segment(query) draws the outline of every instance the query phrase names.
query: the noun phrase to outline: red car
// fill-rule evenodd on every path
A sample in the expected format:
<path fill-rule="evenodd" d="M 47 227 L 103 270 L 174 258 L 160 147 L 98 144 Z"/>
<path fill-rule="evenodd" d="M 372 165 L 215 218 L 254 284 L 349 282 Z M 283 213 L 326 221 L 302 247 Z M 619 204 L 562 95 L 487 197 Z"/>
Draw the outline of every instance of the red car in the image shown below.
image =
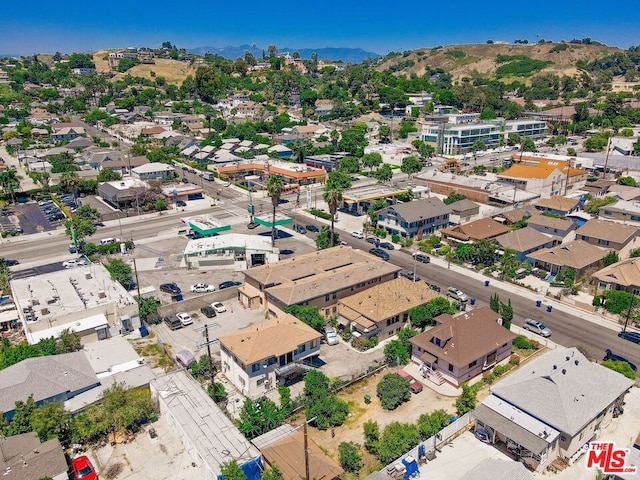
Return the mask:
<path fill-rule="evenodd" d="M 71 461 L 71 466 L 74 477 L 78 480 L 98 480 L 98 477 L 93 466 L 90 461 L 88 457 L 83 455 L 75 458 Z"/>
<path fill-rule="evenodd" d="M 416 394 L 421 392 L 423 389 L 423 385 L 413 377 L 413 376 L 401 369 L 397 371 L 398 375 L 409 380 L 410 384 L 411 391 Z"/>

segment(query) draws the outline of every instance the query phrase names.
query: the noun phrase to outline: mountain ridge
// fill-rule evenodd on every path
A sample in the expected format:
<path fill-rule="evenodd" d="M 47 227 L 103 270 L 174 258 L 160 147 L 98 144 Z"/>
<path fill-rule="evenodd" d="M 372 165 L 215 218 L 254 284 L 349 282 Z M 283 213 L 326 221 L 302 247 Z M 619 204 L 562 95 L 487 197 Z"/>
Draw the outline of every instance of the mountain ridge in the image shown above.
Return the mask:
<path fill-rule="evenodd" d="M 341 60 L 347 63 L 359 63 L 367 59 L 380 58 L 379 54 L 359 48 L 343 47 L 301 48 L 284 47 L 277 50 L 280 52 L 288 52 L 292 53 L 297 51 L 303 59 L 310 59 L 313 52 L 316 53 L 319 59 Z M 236 46 L 214 47 L 207 47 L 207 46 L 188 48 L 187 52 L 203 55 L 207 53 L 216 54 L 229 59 L 234 60 L 248 52 L 252 54 L 257 58 L 261 58 L 263 51 L 267 53 L 269 49 L 247 44 Z"/>

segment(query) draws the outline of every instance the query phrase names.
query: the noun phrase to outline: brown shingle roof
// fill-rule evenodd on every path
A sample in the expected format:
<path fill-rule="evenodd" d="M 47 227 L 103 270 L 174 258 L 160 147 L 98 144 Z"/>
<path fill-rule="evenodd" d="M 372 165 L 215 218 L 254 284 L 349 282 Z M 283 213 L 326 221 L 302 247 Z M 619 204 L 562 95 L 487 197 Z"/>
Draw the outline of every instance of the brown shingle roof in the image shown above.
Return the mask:
<path fill-rule="evenodd" d="M 580 240 L 576 240 L 547 249 L 545 249 L 529 254 L 530 258 L 555 265 L 580 269 L 587 267 L 597 262 L 606 256 L 608 252 L 604 249 Z"/>
<path fill-rule="evenodd" d="M 316 331 L 291 315 L 285 315 L 256 324 L 219 337 L 219 343 L 228 350 L 246 365 L 251 364 L 272 356 L 279 356 L 295 350 L 300 345 L 321 338 L 321 334 Z"/>
<path fill-rule="evenodd" d="M 569 220 L 563 218 L 559 218 L 551 217 L 546 215 L 538 214 L 534 214 L 527 221 L 527 225 L 536 225 L 556 229 L 560 231 L 567 231 L 573 226 L 573 222 Z"/>
<path fill-rule="evenodd" d="M 496 221 L 491 218 L 484 218 L 465 224 L 446 228 L 441 230 L 442 234 L 448 236 L 462 240 L 477 240 L 493 238 L 497 236 L 510 232 L 509 228 Z"/>
<path fill-rule="evenodd" d="M 488 307 L 482 307 L 470 311 L 461 313 L 454 317 L 447 315 L 441 315 L 435 319 L 442 323 L 425 332 L 414 337 L 409 340 L 412 345 L 416 345 L 435 356 L 443 359 L 459 368 L 466 368 L 469 364 L 508 342 L 512 341 L 517 336 L 496 322 L 500 316 Z M 438 346 L 431 342 L 437 337 L 445 346 Z"/>
<path fill-rule="evenodd" d="M 404 313 L 415 307 L 422 305 L 438 296 L 422 281 L 413 282 L 403 277 L 399 277 L 393 280 L 375 286 L 345 298 L 339 300 L 338 307 L 339 314 L 351 321 L 361 321 L 363 316 L 372 322 L 377 322 Z"/>
<path fill-rule="evenodd" d="M 525 252 L 548 243 L 553 240 L 551 236 L 542 233 L 530 227 L 526 227 L 521 229 L 509 232 L 496 238 L 496 241 L 504 248 L 512 249 L 517 252 Z"/>
<path fill-rule="evenodd" d="M 610 265 L 594 273 L 592 277 L 600 281 L 614 284 L 626 287 L 635 286 L 640 286 L 640 258 L 630 258 Z"/>
<path fill-rule="evenodd" d="M 569 211 L 577 207 L 579 203 L 579 200 L 574 198 L 569 198 L 561 196 L 552 196 L 552 197 L 540 199 L 536 204 L 537 206 L 560 211 Z"/>
<path fill-rule="evenodd" d="M 638 234 L 638 227 L 594 218 L 588 221 L 576 231 L 576 234 L 617 243 L 625 244 Z"/>

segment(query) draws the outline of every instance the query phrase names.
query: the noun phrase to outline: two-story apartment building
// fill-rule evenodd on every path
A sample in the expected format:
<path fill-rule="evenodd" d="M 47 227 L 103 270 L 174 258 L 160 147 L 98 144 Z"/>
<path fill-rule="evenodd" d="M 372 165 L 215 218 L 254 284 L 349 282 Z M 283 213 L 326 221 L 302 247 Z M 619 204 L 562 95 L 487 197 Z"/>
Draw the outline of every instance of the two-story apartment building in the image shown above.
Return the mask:
<path fill-rule="evenodd" d="M 446 314 L 436 317 L 437 326 L 409 339 L 412 346 L 412 361 L 417 364 L 423 377 L 439 385 L 445 382 L 458 386 L 487 370 L 511 355 L 512 340 L 517 336 L 503 327 L 501 316 L 487 307 L 482 307 L 453 316 Z"/>
<path fill-rule="evenodd" d="M 578 210 L 580 203 L 579 199 L 575 198 L 570 198 L 562 196 L 554 196 L 540 199 L 535 203 L 535 209 L 543 213 L 550 213 L 564 217 Z"/>
<path fill-rule="evenodd" d="M 173 179 L 175 176 L 175 170 L 172 166 L 162 163 L 157 162 L 155 163 L 149 163 L 141 165 L 132 169 L 132 176 L 141 180 L 164 180 Z"/>
<path fill-rule="evenodd" d="M 496 242 L 504 249 L 510 249 L 516 252 L 516 255 L 519 261 L 525 261 L 530 253 L 546 248 L 550 248 L 560 241 L 555 238 L 529 227 L 526 227 L 521 229 L 515 230 L 495 238 Z"/>
<path fill-rule="evenodd" d="M 438 230 L 448 226 L 451 212 L 451 208 L 446 205 L 438 198 L 424 198 L 426 199 L 416 200 L 406 203 L 398 203 L 382 210 L 378 214 L 378 228 L 385 229 L 390 235 L 397 234 L 404 238 L 414 238 L 419 240 L 432 234 Z"/>
<path fill-rule="evenodd" d="M 411 309 L 425 304 L 438 296 L 422 281 L 413 282 L 403 276 L 387 282 L 373 286 L 368 289 L 342 299 L 338 301 L 338 321 L 346 327 L 350 328 L 354 335 L 369 338 L 376 336 L 381 340 L 388 338 L 407 325 L 410 319 L 409 313 Z"/>
<path fill-rule="evenodd" d="M 282 315 L 219 337 L 222 368 L 222 372 L 241 393 L 250 398 L 257 398 L 285 383 L 293 376 L 306 372 L 310 368 L 302 361 L 319 354 L 320 348 L 321 334 L 293 316 L 282 313 Z"/>
<path fill-rule="evenodd" d="M 637 238 L 640 231 L 636 225 L 629 225 L 593 218 L 576 230 L 576 239 L 621 253 L 623 257 L 627 256 L 630 249 L 636 246 L 637 242 Z"/>
<path fill-rule="evenodd" d="M 604 219 L 615 221 L 640 225 L 640 202 L 634 201 L 619 200 L 615 203 L 600 207 L 599 212 L 599 216 Z"/>
<path fill-rule="evenodd" d="M 568 238 L 569 235 L 574 235 L 577 225 L 573 222 L 567 219 L 548 216 L 536 213 L 527 219 L 527 226 L 542 233 L 554 236 L 561 240 Z"/>
<path fill-rule="evenodd" d="M 362 251 L 342 246 L 317 251 L 284 260 L 274 264 L 263 265 L 245 271 L 245 282 L 238 290 L 238 297 L 241 304 L 249 308 L 262 308 L 271 316 L 291 305 L 309 305 L 318 307 L 320 313 L 328 317 L 337 314 L 337 304 L 339 300 L 371 287 L 376 284 L 389 281 L 397 277 L 400 268 Z"/>
<path fill-rule="evenodd" d="M 487 239 L 491 239 L 510 232 L 510 229 L 504 225 L 491 218 L 483 218 L 461 225 L 457 225 L 443 229 L 441 233 L 443 237 L 455 243 L 460 242 L 467 242 Z"/>

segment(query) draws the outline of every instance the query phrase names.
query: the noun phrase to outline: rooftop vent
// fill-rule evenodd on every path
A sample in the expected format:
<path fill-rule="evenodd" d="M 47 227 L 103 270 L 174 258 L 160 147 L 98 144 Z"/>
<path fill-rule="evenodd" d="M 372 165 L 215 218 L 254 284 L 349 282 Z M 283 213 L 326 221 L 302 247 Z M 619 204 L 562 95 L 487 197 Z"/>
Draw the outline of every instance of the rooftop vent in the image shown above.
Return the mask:
<path fill-rule="evenodd" d="M 562 369 L 562 374 L 566 374 L 566 369 Z"/>

